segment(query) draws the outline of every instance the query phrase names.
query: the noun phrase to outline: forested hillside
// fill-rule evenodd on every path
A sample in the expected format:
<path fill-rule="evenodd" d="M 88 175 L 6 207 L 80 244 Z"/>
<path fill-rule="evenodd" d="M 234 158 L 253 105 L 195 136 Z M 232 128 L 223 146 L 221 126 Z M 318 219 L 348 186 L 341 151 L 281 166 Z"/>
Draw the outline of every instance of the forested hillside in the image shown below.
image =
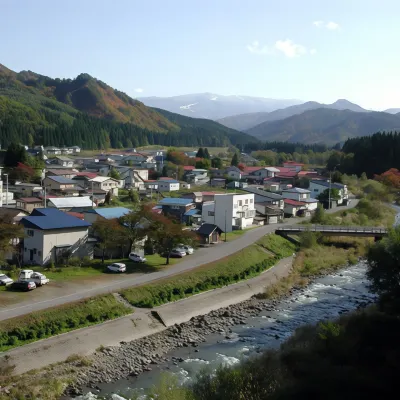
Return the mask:
<path fill-rule="evenodd" d="M 86 74 L 81 74 L 75 79 L 53 79 L 27 71 L 15 73 L 0 64 L 0 143 L 3 148 L 14 142 L 30 145 L 37 144 L 61 146 L 62 145 L 77 145 L 87 149 L 130 147 L 152 144 L 178 146 L 222 146 L 243 143 L 243 135 L 212 121 L 187 118 L 183 121 L 172 113 L 160 112 L 148 107 Z"/>

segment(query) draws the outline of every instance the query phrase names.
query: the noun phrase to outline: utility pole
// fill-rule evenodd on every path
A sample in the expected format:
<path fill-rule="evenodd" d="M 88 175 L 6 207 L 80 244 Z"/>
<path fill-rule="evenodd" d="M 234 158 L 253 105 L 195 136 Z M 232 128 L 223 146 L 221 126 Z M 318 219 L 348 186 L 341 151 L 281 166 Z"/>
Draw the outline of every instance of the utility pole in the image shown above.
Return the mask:
<path fill-rule="evenodd" d="M 225 235 L 225 243 L 227 240 L 226 234 L 227 224 L 227 210 L 225 210 L 225 233 L 224 231 Z"/>
<path fill-rule="evenodd" d="M 3 175 L 7 176 L 6 177 L 6 206 L 8 206 L 8 197 L 9 181 L 9 175 L 8 173 Z"/>
<path fill-rule="evenodd" d="M 330 171 L 329 187 L 328 205 L 328 209 L 331 209 L 331 187 L 332 175 L 332 171 Z"/>

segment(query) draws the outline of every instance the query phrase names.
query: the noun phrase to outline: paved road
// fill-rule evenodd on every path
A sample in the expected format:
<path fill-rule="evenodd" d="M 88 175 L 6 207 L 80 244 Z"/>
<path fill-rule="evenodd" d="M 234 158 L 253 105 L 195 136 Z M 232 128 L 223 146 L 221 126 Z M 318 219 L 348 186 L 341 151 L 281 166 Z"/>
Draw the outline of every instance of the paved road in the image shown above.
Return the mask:
<path fill-rule="evenodd" d="M 115 292 L 127 288 L 141 285 L 188 271 L 200 266 L 220 259 L 230 255 L 252 244 L 268 233 L 274 232 L 278 226 L 289 225 L 303 221 L 305 219 L 293 218 L 289 218 L 283 224 L 275 225 L 268 225 L 250 230 L 243 235 L 230 242 L 218 244 L 214 247 L 198 249 L 193 255 L 187 257 L 180 263 L 165 270 L 146 274 L 125 275 L 116 281 L 112 281 L 108 283 L 103 282 L 95 284 L 91 287 L 85 286 L 73 288 L 73 292 L 61 295 L 52 294 L 51 297 L 46 298 L 45 292 L 41 293 L 43 296 L 43 300 L 35 301 L 31 298 L 26 301 L 0 309 L 0 320 L 4 320 L 26 314 L 36 311 L 84 299 L 90 297 L 102 294 Z M 357 204 L 357 200 L 353 200 L 350 206 L 337 209 L 330 210 L 327 212 L 333 212 L 353 207 Z M 45 291 L 46 287 L 39 289 Z"/>

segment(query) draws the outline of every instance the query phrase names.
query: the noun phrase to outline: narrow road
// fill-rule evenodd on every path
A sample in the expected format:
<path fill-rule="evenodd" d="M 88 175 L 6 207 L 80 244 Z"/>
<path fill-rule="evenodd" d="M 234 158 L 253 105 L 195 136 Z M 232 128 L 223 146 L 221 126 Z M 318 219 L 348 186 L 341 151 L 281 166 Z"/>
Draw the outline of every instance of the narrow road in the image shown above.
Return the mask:
<path fill-rule="evenodd" d="M 32 299 L 15 304 L 0 310 L 0 320 L 4 320 L 48 308 L 80 300 L 94 296 L 103 294 L 116 292 L 122 289 L 133 287 L 156 281 L 160 279 L 173 276 L 196 268 L 202 265 L 207 264 L 228 256 L 252 244 L 268 233 L 274 232 L 278 226 L 287 225 L 292 225 L 304 221 L 304 218 L 289 218 L 284 223 L 276 225 L 268 225 L 250 230 L 233 241 L 219 244 L 214 247 L 198 249 L 193 255 L 188 256 L 180 263 L 163 271 L 146 274 L 131 276 L 127 275 L 125 279 L 111 282 L 107 284 L 98 285 L 94 287 L 82 287 L 71 293 L 60 296 L 55 296 L 34 302 Z M 333 212 L 355 207 L 358 201 L 353 199 L 350 206 L 330 210 L 327 212 Z"/>

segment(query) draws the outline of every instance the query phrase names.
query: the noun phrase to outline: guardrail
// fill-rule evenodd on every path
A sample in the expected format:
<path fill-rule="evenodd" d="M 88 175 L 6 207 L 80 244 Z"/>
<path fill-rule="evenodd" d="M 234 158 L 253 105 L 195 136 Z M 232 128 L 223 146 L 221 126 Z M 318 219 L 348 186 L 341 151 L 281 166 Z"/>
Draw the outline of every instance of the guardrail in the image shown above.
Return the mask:
<path fill-rule="evenodd" d="M 349 226 L 340 226 L 318 225 L 313 225 L 309 226 L 292 226 L 280 227 L 275 230 L 278 231 L 302 232 L 306 231 L 326 233 L 330 232 L 335 233 L 339 232 L 348 233 L 360 233 L 383 234 L 387 234 L 388 230 L 384 228 L 369 227 Z"/>

